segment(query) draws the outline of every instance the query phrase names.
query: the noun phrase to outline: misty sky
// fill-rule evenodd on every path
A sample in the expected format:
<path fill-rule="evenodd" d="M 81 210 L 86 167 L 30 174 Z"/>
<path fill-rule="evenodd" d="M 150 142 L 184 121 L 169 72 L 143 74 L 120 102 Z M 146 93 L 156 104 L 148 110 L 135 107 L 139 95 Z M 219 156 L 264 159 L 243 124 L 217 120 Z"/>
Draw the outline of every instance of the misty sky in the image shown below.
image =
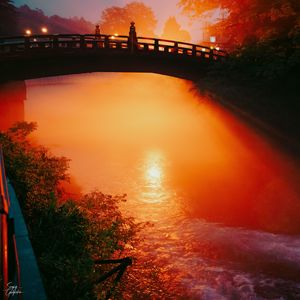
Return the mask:
<path fill-rule="evenodd" d="M 46 15 L 52 15 L 56 14 L 64 17 L 81 16 L 95 23 L 100 19 L 101 11 L 106 8 L 112 6 L 123 6 L 135 0 L 53 0 L 49 1 L 33 0 L 15 0 L 14 2 L 16 6 L 26 4 L 32 8 L 39 8 L 43 10 Z M 171 16 L 175 16 L 178 21 L 185 30 L 189 30 L 192 36 L 194 41 L 201 39 L 201 26 L 197 23 L 191 23 L 188 18 L 182 15 L 180 8 L 178 8 L 177 4 L 180 0 L 137 0 L 144 3 L 152 8 L 158 21 L 156 33 L 160 34 L 162 30 L 164 22 Z"/>

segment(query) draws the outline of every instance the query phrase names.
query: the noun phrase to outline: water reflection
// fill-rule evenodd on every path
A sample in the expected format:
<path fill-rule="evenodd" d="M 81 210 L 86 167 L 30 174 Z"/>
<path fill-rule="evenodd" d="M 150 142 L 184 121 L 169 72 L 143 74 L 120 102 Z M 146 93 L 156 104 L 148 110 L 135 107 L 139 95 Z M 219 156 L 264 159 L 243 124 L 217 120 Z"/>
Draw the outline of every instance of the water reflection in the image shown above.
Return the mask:
<path fill-rule="evenodd" d="M 132 192 L 131 196 L 126 205 L 125 209 L 135 216 L 138 220 L 146 222 L 150 221 L 156 223 L 160 226 L 168 227 L 172 225 L 174 220 L 178 220 L 184 213 L 181 206 L 180 200 L 175 190 L 170 181 L 170 167 L 163 150 L 158 149 L 142 152 L 140 159 L 137 160 L 135 170 L 133 171 L 133 175 L 136 179 L 135 188 Z"/>
<path fill-rule="evenodd" d="M 11 81 L 13 82 L 1 83 L 0 86 L 0 130 L 5 130 L 12 126 L 15 122 L 20 121 L 24 121 L 25 116 L 24 115 L 24 106 L 25 106 L 24 102 L 26 98 L 26 88 L 25 81 Z"/>
<path fill-rule="evenodd" d="M 152 151 L 147 154 L 146 159 L 144 166 L 144 176 L 145 184 L 141 196 L 141 201 L 148 203 L 160 203 L 167 198 L 167 193 L 164 186 L 164 176 L 163 161 L 161 155 L 161 153 Z"/>

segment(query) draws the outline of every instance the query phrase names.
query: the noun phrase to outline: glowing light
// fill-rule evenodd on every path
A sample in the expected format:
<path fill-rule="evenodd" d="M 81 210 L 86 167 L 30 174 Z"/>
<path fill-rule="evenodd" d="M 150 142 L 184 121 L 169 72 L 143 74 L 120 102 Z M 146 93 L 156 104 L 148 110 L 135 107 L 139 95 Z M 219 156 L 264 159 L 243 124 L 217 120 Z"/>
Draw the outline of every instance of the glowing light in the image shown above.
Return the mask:
<path fill-rule="evenodd" d="M 111 36 L 111 39 L 115 39 L 115 36 Z"/>
<path fill-rule="evenodd" d="M 214 48 L 218 51 L 221 49 L 218 47 Z"/>
<path fill-rule="evenodd" d="M 119 34 L 117 33 L 115 33 L 114 36 L 119 36 Z"/>
<path fill-rule="evenodd" d="M 147 171 L 147 177 L 152 181 L 159 181 L 161 178 L 162 173 L 160 167 L 158 165 L 154 165 L 150 167 Z"/>
<path fill-rule="evenodd" d="M 25 31 L 26 35 L 31 35 L 32 33 L 33 32 L 29 29 L 26 29 Z"/>
<path fill-rule="evenodd" d="M 212 47 L 211 45 L 210 49 L 214 49 L 213 45 Z"/>
<path fill-rule="evenodd" d="M 48 28 L 46 27 L 42 27 L 41 29 L 42 33 L 47 33 L 48 32 Z"/>
<path fill-rule="evenodd" d="M 163 160 L 160 152 L 152 151 L 147 154 L 146 160 L 143 168 L 144 172 L 144 187 L 141 194 L 141 198 L 143 202 L 148 203 L 161 203 L 166 200 L 167 192 L 165 189 L 163 180 L 164 178 Z"/>
<path fill-rule="evenodd" d="M 204 48 L 202 48 L 202 52 L 205 52 L 207 50 Z"/>
<path fill-rule="evenodd" d="M 162 179 L 163 173 L 161 163 L 157 157 L 153 156 L 151 156 L 148 161 L 146 165 L 145 174 L 145 178 L 148 186 L 150 186 L 155 189 L 161 186 Z"/>
<path fill-rule="evenodd" d="M 215 43 L 216 41 L 216 37 L 214 36 L 210 36 L 210 41 L 211 43 Z"/>

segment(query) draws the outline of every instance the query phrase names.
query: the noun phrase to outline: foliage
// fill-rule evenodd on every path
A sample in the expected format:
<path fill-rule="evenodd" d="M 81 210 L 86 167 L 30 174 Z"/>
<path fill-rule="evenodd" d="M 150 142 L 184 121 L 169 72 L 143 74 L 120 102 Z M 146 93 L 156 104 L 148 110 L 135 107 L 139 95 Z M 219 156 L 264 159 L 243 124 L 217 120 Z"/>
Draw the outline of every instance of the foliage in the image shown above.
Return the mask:
<path fill-rule="evenodd" d="M 96 269 L 93 262 L 95 258 L 110 258 L 117 253 L 121 254 L 126 244 L 130 244 L 139 229 L 139 225 L 135 224 L 133 219 L 123 217 L 118 208 L 118 202 L 126 200 L 122 197 L 105 195 L 99 192 L 95 192 L 83 196 L 78 204 L 71 200 L 58 204 L 63 191 L 58 188 L 61 181 L 68 179 L 68 160 L 63 157 L 59 158 L 52 155 L 43 147 L 32 144 L 27 137 L 36 127 L 35 123 L 20 122 L 6 132 L 0 132 L 0 143 L 3 149 L 7 173 L 16 191 L 17 196 L 21 203 L 28 227 L 29 232 L 43 276 L 47 292 L 50 299 L 93 299 L 94 293 L 94 281 L 104 270 Z"/>
<path fill-rule="evenodd" d="M 273 89 L 280 84 L 288 89 L 287 92 L 294 92 L 296 84 L 295 79 L 299 75 L 300 55 L 299 40 L 300 42 L 300 3 L 296 0 L 280 0 L 274 1 L 268 0 L 264 1 L 256 0 L 231 1 L 227 0 L 202 0 L 198 1 L 192 0 L 180 0 L 181 7 L 193 17 L 200 17 L 208 10 L 212 10 L 221 9 L 222 18 L 217 20 L 210 28 L 212 34 L 219 36 L 219 42 L 223 43 L 223 47 L 229 47 L 231 53 L 228 59 L 223 63 L 219 65 L 211 67 L 210 76 L 215 76 L 215 78 L 222 78 L 226 81 L 235 85 L 244 85 L 259 90 L 263 90 L 268 93 Z"/>
<path fill-rule="evenodd" d="M 100 259 L 107 259 L 113 256 L 117 257 L 127 248 L 133 248 L 138 242 L 136 235 L 140 230 L 143 227 L 142 224 L 135 224 L 134 219 L 130 217 L 124 217 L 120 211 L 119 208 L 120 203 L 126 201 L 126 195 L 115 195 L 117 196 L 106 195 L 98 191 L 94 191 L 83 196 L 77 203 L 78 206 L 88 219 L 89 221 L 89 233 L 90 239 L 89 243 L 90 251 L 95 258 Z"/>
<path fill-rule="evenodd" d="M 136 23 L 137 32 L 139 36 L 154 36 L 154 31 L 156 27 L 157 22 L 154 15 L 152 9 L 141 2 L 132 2 L 122 7 L 114 6 L 106 9 L 102 12 L 100 22 L 100 28 L 102 33 L 108 34 L 112 34 L 117 33 L 123 35 L 128 35 L 130 23 L 133 21 Z"/>
<path fill-rule="evenodd" d="M 188 31 L 184 30 L 182 30 L 178 22 L 177 22 L 175 17 L 170 17 L 166 22 L 163 29 L 162 38 L 166 39 L 182 41 L 186 42 L 190 42 L 191 38 L 191 37 Z"/>
<path fill-rule="evenodd" d="M 209 10 L 214 10 L 221 9 L 222 13 L 222 18 L 218 19 L 211 27 L 212 34 L 218 34 L 224 38 L 223 42 L 227 42 L 233 45 L 241 45 L 247 43 L 252 43 L 256 41 L 262 41 L 269 39 L 288 37 L 292 39 L 297 35 L 299 38 L 300 16 L 300 3 L 296 0 L 279 0 L 275 1 L 269 0 L 264 1 L 258 0 L 245 0 L 241 1 L 219 0 L 180 0 L 179 4 L 183 9 L 187 13 L 194 17 L 199 17 L 204 14 Z"/>
<path fill-rule="evenodd" d="M 0 36 L 3 35 L 14 34 L 16 31 L 16 13 L 14 5 L 13 5 L 11 0 L 0 0 Z"/>
<path fill-rule="evenodd" d="M 22 207 L 26 210 L 26 214 L 30 217 L 30 211 L 27 212 L 27 203 L 34 204 L 39 210 L 39 206 L 43 206 L 45 199 L 51 200 L 54 197 L 58 197 L 60 193 L 58 186 L 59 181 L 68 179 L 67 168 L 68 170 L 68 161 L 65 157 L 58 158 L 50 154 L 48 150 L 41 146 L 37 146 L 33 145 L 27 140 L 27 136 L 36 129 L 36 124 L 19 122 L 13 127 L 8 130 L 7 133 L 1 135 L 0 141 L 2 145 L 5 155 L 5 159 L 8 166 L 7 170 L 7 174 L 15 185 L 17 195 L 20 197 Z"/>

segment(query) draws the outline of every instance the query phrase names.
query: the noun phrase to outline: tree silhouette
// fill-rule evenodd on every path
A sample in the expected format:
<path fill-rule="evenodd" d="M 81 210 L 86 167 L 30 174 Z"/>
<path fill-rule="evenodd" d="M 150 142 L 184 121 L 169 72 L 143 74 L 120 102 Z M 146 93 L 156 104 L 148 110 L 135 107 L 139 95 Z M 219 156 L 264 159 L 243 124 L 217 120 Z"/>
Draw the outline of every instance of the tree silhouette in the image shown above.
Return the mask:
<path fill-rule="evenodd" d="M 12 34 L 16 33 L 16 13 L 14 5 L 13 5 L 11 0 L 0 0 L 0 35 L 5 35 Z"/>
<path fill-rule="evenodd" d="M 50 33 L 76 33 L 80 34 L 93 33 L 94 31 L 94 24 L 82 18 L 75 17 L 71 18 L 65 18 L 55 15 L 49 17 L 45 15 L 43 11 L 39 9 L 32 9 L 26 5 L 17 8 L 17 20 L 19 31 L 22 35 L 26 28 L 30 28 L 33 34 L 39 34 L 42 26 L 47 26 Z"/>
<path fill-rule="evenodd" d="M 151 8 L 140 2 L 132 2 L 123 7 L 114 6 L 106 9 L 102 12 L 100 22 L 100 29 L 102 33 L 111 34 L 117 33 L 123 35 L 128 35 L 129 30 L 130 22 L 134 21 L 136 24 L 138 36 L 147 36 L 151 37 L 154 36 L 154 31 L 156 27 L 157 21 Z"/>
<path fill-rule="evenodd" d="M 184 30 L 182 30 L 178 22 L 177 22 L 175 17 L 170 17 L 165 23 L 163 32 L 162 34 L 162 38 L 166 39 L 182 41 L 186 42 L 190 42 L 191 38 L 191 37 L 188 31 Z"/>

